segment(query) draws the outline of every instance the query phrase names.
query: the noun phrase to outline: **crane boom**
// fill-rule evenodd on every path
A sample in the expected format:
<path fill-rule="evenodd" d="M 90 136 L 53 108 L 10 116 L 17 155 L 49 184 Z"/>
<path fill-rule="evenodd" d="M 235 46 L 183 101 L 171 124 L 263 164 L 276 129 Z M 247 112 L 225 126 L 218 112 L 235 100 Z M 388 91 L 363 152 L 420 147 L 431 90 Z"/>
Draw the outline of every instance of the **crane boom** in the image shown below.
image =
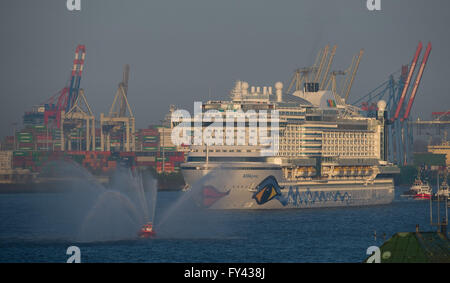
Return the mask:
<path fill-rule="evenodd" d="M 408 119 L 411 108 L 415 98 L 424 70 L 430 53 L 432 48 L 431 43 L 432 42 L 429 42 L 424 56 L 422 60 L 420 68 L 416 79 L 413 88 L 404 116 L 401 120 L 402 122 L 406 119 Z"/>
<path fill-rule="evenodd" d="M 328 57 L 329 45 L 327 45 L 324 50 L 322 54 L 322 58 L 321 58 L 319 67 L 316 73 L 314 80 L 314 82 L 319 82 L 324 65 L 327 57 Z"/>
<path fill-rule="evenodd" d="M 128 87 L 129 74 L 130 70 L 130 67 L 127 63 L 124 67 L 123 75 L 123 79 L 121 83 L 120 82 L 120 87 L 122 87 L 124 92 L 125 97 L 127 97 Z M 120 103 L 120 111 L 119 116 L 122 117 L 125 115 L 127 105 L 126 104 L 125 98 L 122 98 L 121 102 Z"/>
<path fill-rule="evenodd" d="M 410 82 L 416 66 L 417 64 L 418 58 L 421 52 L 422 48 L 422 42 L 419 42 L 417 49 L 410 67 L 408 75 L 406 79 L 405 84 L 403 88 L 402 93 L 395 112 L 394 117 L 391 118 L 391 122 L 395 121 L 399 116 L 404 101 L 409 87 Z"/>
<path fill-rule="evenodd" d="M 80 83 L 83 70 L 86 53 L 86 49 L 84 45 L 78 45 L 76 49 L 71 76 L 71 80 L 68 92 L 68 96 L 66 108 L 66 112 L 69 111 L 76 100 L 77 99 L 80 87 Z"/>
<path fill-rule="evenodd" d="M 334 58 L 337 46 L 335 45 L 334 45 L 330 55 L 326 69 L 323 77 L 319 84 L 322 89 L 323 89 L 322 85 L 324 85 L 328 79 L 330 68 Z"/>
<path fill-rule="evenodd" d="M 300 81 L 301 80 L 300 75 L 300 70 L 299 69 L 295 70 L 295 71 L 290 84 L 287 90 L 287 92 L 288 94 L 294 85 L 294 82 L 296 85 L 296 89 L 293 91 L 297 91 L 298 89 L 298 81 Z"/>
<path fill-rule="evenodd" d="M 349 85 L 345 87 L 347 88 L 345 95 L 345 101 L 347 101 L 350 91 L 352 87 L 353 82 L 357 71 L 364 51 L 362 48 L 359 53 L 359 55 L 357 59 L 356 60 L 355 64 L 353 68 L 353 71 L 351 75 Z"/>

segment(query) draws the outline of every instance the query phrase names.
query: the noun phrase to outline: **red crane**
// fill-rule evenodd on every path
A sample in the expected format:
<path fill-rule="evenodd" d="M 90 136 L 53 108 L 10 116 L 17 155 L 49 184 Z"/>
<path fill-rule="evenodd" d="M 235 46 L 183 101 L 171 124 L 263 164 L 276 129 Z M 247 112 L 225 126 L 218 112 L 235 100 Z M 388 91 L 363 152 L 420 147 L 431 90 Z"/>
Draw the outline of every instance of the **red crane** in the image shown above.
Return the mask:
<path fill-rule="evenodd" d="M 59 129 L 60 125 L 61 111 L 64 110 L 67 112 L 71 109 L 75 102 L 78 96 L 80 88 L 80 84 L 86 53 L 86 49 L 84 45 L 78 45 L 75 52 L 75 58 L 73 62 L 73 66 L 70 80 L 70 84 L 54 95 L 46 102 L 46 108 L 44 114 L 44 121 L 47 126 L 49 118 L 55 118 L 57 122 L 57 126 Z M 56 104 L 54 103 L 57 98 Z"/>
<path fill-rule="evenodd" d="M 428 60 L 429 55 L 432 49 L 431 42 L 429 42 L 424 56 L 422 60 L 420 68 L 416 79 L 413 88 L 407 107 L 404 116 L 401 120 L 402 122 L 407 119 L 408 119 L 410 111 L 416 95 L 426 64 Z"/>
<path fill-rule="evenodd" d="M 416 50 L 415 55 L 411 64 L 408 75 L 406 79 L 404 87 L 399 101 L 395 112 L 394 117 L 391 118 L 391 122 L 394 122 L 399 117 L 401 109 L 407 93 L 411 79 L 417 64 L 418 58 L 421 52 L 422 48 L 422 44 L 420 41 L 419 44 Z"/>

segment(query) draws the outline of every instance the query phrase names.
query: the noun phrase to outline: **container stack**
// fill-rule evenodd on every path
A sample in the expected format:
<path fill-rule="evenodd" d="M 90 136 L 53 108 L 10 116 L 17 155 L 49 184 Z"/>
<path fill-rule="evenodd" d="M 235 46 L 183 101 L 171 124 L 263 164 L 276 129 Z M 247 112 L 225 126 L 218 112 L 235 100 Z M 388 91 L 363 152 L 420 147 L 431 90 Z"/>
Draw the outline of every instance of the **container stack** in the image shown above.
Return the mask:
<path fill-rule="evenodd" d="M 97 128 L 95 130 L 95 143 L 96 145 L 95 149 L 96 151 L 100 151 L 102 150 L 101 145 L 101 129 Z"/>
<path fill-rule="evenodd" d="M 119 151 L 121 150 L 122 140 L 122 136 L 120 132 L 118 133 L 111 134 L 110 141 L 110 146 L 111 150 Z"/>
<path fill-rule="evenodd" d="M 136 155 L 136 166 L 143 167 L 155 167 L 156 163 L 156 152 L 137 152 Z"/>
<path fill-rule="evenodd" d="M 51 146 L 50 150 L 59 151 L 61 150 L 61 134 L 60 130 L 55 128 L 51 130 L 53 142 L 52 147 Z"/>
<path fill-rule="evenodd" d="M 13 152 L 11 151 L 0 151 L 0 170 L 7 170 L 12 168 L 12 158 Z"/>
<path fill-rule="evenodd" d="M 141 149 L 141 151 L 146 152 L 155 152 L 158 150 L 159 144 L 159 134 L 158 130 L 153 128 L 148 128 L 150 129 L 142 129 L 138 131 L 137 136 L 137 142 L 138 140 L 137 146 L 138 144 L 137 149 Z"/>
<path fill-rule="evenodd" d="M 32 170 L 34 165 L 32 157 L 32 152 L 30 151 L 14 151 L 13 153 L 13 157 L 12 164 L 13 168 L 17 168 L 26 169 Z"/>
<path fill-rule="evenodd" d="M 32 128 L 28 128 L 24 129 L 18 133 L 17 134 L 17 148 L 20 150 L 33 150 L 34 148 L 33 137 L 33 133 L 31 129 Z"/>
<path fill-rule="evenodd" d="M 1 148 L 1 150 L 6 151 L 10 151 L 14 150 L 15 146 L 14 147 L 15 141 L 15 137 L 13 136 L 7 136 L 2 143 Z"/>
<path fill-rule="evenodd" d="M 184 152 L 172 151 L 166 151 L 163 153 L 162 151 L 157 153 L 156 162 L 156 171 L 159 173 L 165 172 L 166 173 L 176 173 L 180 171 L 180 167 L 181 163 L 185 162 L 184 156 Z"/>
<path fill-rule="evenodd" d="M 92 172 L 97 173 L 108 173 L 115 170 L 117 165 L 117 162 L 112 160 L 111 157 L 111 152 L 105 152 L 98 151 L 94 152 L 85 152 L 83 161 L 81 163 L 84 168 L 86 168 Z"/>
<path fill-rule="evenodd" d="M 36 144 L 35 143 L 35 148 L 39 151 L 47 151 L 51 149 L 53 144 L 53 137 L 52 132 L 48 130 L 46 126 L 42 125 L 36 125 L 38 126 L 33 126 L 34 133 Z"/>

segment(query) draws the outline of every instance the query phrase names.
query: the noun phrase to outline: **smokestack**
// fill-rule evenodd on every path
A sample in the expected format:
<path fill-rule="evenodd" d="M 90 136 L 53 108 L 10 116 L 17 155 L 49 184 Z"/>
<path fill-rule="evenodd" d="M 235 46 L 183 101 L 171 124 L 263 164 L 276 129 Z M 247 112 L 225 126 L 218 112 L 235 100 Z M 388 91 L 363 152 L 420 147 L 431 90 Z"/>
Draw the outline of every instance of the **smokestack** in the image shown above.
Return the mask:
<path fill-rule="evenodd" d="M 275 85 L 277 100 L 277 102 L 282 102 L 282 93 L 283 83 L 281 82 L 276 82 Z"/>
<path fill-rule="evenodd" d="M 247 95 L 248 94 L 248 90 L 249 84 L 246 82 L 244 80 L 241 84 L 242 89 L 242 93 L 243 95 Z"/>

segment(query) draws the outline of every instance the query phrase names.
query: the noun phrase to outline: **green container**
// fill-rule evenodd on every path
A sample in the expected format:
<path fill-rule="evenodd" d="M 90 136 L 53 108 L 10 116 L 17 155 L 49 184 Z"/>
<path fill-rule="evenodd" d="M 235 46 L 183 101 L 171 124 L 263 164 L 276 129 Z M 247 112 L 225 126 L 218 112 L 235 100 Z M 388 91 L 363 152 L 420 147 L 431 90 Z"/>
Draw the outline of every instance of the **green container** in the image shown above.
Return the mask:
<path fill-rule="evenodd" d="M 145 139 L 147 138 L 150 139 L 155 139 L 159 137 L 160 136 L 146 135 L 144 136 L 141 137 Z"/>
<path fill-rule="evenodd" d="M 14 151 L 13 154 L 15 156 L 28 156 L 28 152 L 20 151 Z"/>
<path fill-rule="evenodd" d="M 143 147 L 143 151 L 157 151 L 157 148 L 155 147 Z"/>

